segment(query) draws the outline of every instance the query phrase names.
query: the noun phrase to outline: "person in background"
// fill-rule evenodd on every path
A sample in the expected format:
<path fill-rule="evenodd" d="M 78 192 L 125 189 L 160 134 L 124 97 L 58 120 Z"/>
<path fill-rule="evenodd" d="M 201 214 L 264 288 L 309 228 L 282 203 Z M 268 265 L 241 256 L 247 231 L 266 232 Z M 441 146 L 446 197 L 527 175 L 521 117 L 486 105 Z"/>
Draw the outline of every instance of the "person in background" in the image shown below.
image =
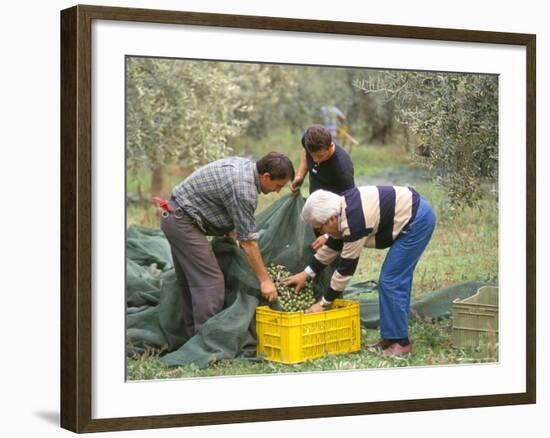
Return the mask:
<path fill-rule="evenodd" d="M 161 217 L 161 228 L 169 241 L 178 283 L 182 293 L 184 322 L 188 336 L 192 337 L 206 321 L 223 308 L 225 290 L 224 278 L 207 237 L 229 235 L 237 239 L 249 264 L 259 280 L 261 295 L 271 303 L 277 298 L 277 291 L 267 272 L 261 256 L 258 244 L 259 234 L 256 228 L 255 213 L 260 193 L 278 192 L 290 181 L 294 179 L 294 168 L 288 157 L 279 153 L 271 152 L 256 162 L 245 158 L 232 157 L 216 161 L 198 169 L 173 189 L 169 203 L 170 213 Z"/>
<path fill-rule="evenodd" d="M 329 309 L 333 300 L 340 297 L 354 274 L 364 247 L 380 249 L 389 248 L 379 275 L 380 339 L 373 347 L 383 350 L 385 355 L 400 355 L 412 352 L 412 345 L 408 336 L 409 309 L 414 270 L 432 235 L 435 225 L 435 215 L 428 201 L 411 188 L 395 186 L 364 186 L 345 191 L 342 196 L 323 190 L 318 190 L 309 196 L 302 210 L 302 218 L 321 233 L 327 233 L 331 236 L 318 251 L 303 272 L 293 275 L 284 281 L 285 286 L 296 285 L 297 294 L 307 280 L 314 277 L 339 256 L 338 266 L 332 275 L 330 285 L 319 301 L 307 311 L 312 313 Z"/>
<path fill-rule="evenodd" d="M 334 141 L 337 137 L 338 129 L 345 119 L 346 118 L 343 112 L 338 108 L 334 106 L 321 106 L 321 112 L 323 119 L 325 125 L 329 131 Z"/>
<path fill-rule="evenodd" d="M 291 191 L 297 194 L 306 176 L 309 172 L 309 194 L 321 189 L 329 191 L 338 195 L 351 188 L 355 187 L 353 163 L 350 156 L 341 146 L 334 142 L 328 129 L 321 125 L 316 124 L 311 126 L 306 130 L 301 139 L 302 149 L 300 164 L 291 185 Z M 313 251 L 317 251 L 328 239 L 328 235 L 320 235 L 312 244 Z"/>

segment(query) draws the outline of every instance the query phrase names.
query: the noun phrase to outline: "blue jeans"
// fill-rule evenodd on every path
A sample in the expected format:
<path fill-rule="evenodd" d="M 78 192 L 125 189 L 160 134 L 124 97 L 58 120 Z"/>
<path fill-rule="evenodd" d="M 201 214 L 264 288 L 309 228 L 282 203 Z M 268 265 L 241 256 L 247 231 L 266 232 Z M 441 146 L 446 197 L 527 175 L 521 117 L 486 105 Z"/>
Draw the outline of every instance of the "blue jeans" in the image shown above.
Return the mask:
<path fill-rule="evenodd" d="M 379 280 L 380 329 L 382 339 L 400 339 L 408 337 L 408 326 L 410 303 L 413 275 L 416 265 L 429 242 L 435 227 L 435 215 L 431 206 L 424 198 L 420 196 L 420 202 L 415 219 L 404 228 L 390 248 L 382 267 Z"/>

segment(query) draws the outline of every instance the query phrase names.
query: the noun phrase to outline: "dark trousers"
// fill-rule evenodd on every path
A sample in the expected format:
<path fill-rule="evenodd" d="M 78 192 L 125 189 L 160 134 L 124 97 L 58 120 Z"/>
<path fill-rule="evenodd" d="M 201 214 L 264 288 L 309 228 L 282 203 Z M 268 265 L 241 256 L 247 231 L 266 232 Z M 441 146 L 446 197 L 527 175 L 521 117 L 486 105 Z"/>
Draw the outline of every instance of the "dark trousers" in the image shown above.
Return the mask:
<path fill-rule="evenodd" d="M 161 218 L 161 227 L 170 244 L 176 275 L 181 290 L 183 301 L 183 318 L 188 336 L 192 337 L 197 333 L 205 322 L 221 310 L 223 306 L 225 289 L 224 284 L 224 278 L 210 244 L 205 235 L 197 226 L 192 218 L 179 207 L 171 205 L 173 211 L 167 216 Z"/>

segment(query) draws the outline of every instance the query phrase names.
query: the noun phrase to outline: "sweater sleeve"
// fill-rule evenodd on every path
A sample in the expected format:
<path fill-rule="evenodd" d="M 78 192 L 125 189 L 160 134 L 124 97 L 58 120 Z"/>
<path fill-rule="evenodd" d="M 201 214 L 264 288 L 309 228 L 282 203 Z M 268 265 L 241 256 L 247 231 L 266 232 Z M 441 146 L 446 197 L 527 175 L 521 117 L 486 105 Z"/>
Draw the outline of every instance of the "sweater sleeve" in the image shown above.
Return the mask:
<path fill-rule="evenodd" d="M 338 257 L 343 247 L 343 241 L 329 237 L 323 246 L 317 251 L 309 265 L 309 267 L 315 274 L 319 273 L 334 260 Z"/>

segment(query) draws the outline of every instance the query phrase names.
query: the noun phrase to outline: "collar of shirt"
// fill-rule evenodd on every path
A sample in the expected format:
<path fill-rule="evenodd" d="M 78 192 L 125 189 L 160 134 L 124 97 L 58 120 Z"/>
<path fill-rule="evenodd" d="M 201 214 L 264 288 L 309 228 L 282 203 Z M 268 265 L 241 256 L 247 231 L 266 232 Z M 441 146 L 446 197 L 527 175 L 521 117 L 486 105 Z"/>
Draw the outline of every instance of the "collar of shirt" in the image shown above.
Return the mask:
<path fill-rule="evenodd" d="M 261 189 L 259 177 L 259 174 L 255 162 L 253 165 L 254 179 L 256 186 L 258 194 L 261 194 Z"/>

